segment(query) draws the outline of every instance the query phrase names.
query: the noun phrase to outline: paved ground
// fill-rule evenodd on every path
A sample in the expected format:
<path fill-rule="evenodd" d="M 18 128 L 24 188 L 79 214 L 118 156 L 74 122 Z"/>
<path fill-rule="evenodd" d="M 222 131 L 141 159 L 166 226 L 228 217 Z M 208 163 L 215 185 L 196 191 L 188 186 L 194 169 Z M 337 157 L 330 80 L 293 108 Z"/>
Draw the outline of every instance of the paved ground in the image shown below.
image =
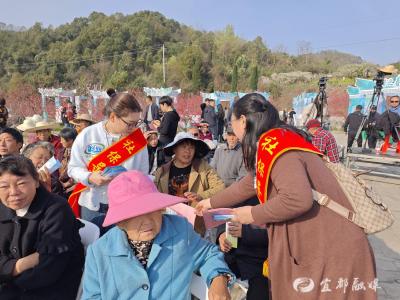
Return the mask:
<path fill-rule="evenodd" d="M 383 198 L 385 203 L 389 206 L 396 220 L 392 227 L 382 232 L 369 236 L 370 242 L 373 248 L 376 260 L 379 283 L 380 289 L 378 289 L 378 300 L 400 300 L 400 179 L 394 179 L 381 176 L 363 176 Z M 346 137 L 341 133 L 334 133 L 338 143 L 344 145 Z"/>

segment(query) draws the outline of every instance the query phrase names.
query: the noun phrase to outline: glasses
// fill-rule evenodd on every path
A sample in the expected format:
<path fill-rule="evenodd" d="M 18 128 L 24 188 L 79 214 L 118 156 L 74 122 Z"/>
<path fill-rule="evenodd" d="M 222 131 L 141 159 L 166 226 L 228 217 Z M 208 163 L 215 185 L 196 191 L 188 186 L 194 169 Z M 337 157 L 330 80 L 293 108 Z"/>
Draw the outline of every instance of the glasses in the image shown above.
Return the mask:
<path fill-rule="evenodd" d="M 390 101 L 390 103 L 399 103 L 399 101 Z"/>
<path fill-rule="evenodd" d="M 130 122 L 130 123 L 126 121 L 121 117 L 118 118 L 123 121 L 128 128 L 136 128 L 141 122 L 141 120 L 133 121 L 135 122 Z"/>

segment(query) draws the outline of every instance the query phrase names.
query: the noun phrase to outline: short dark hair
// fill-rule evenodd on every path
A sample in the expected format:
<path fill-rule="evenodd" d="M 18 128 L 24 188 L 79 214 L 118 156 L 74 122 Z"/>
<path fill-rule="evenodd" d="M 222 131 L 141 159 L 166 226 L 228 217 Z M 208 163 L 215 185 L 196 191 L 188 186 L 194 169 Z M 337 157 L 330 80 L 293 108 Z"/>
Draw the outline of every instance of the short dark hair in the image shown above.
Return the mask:
<path fill-rule="evenodd" d="M 362 110 L 363 108 L 363 106 L 361 105 L 357 105 L 356 108 L 356 110 Z"/>
<path fill-rule="evenodd" d="M 1 176 L 5 173 L 10 173 L 16 176 L 25 176 L 29 175 L 36 180 L 39 181 L 39 177 L 38 173 L 31 160 L 23 156 L 8 156 L 0 160 L 0 176 Z"/>
<path fill-rule="evenodd" d="M 141 112 L 142 110 L 139 103 L 138 102 L 134 96 L 128 93 L 118 93 L 112 97 L 111 98 L 108 102 L 104 108 L 103 113 L 108 118 L 113 111 L 118 117 L 123 117 L 127 116 L 130 112 Z"/>
<path fill-rule="evenodd" d="M 23 136 L 20 131 L 14 128 L 6 127 L 0 130 L 0 134 L 6 133 L 10 135 L 15 139 L 17 143 L 19 143 L 23 144 Z"/>
<path fill-rule="evenodd" d="M 5 98 L 1 97 L 0 100 L 0 106 L 5 106 L 6 105 L 6 101 Z"/>
<path fill-rule="evenodd" d="M 162 105 L 160 104 L 165 104 L 169 106 L 172 106 L 173 101 L 171 97 L 167 96 L 164 96 L 160 98 L 159 104 Z"/>
<path fill-rule="evenodd" d="M 107 95 L 111 98 L 116 95 L 116 92 L 114 88 L 108 88 L 106 91 Z"/>
<path fill-rule="evenodd" d="M 146 99 L 147 99 L 151 101 L 152 103 L 153 99 L 152 96 L 148 95 L 147 94 Z"/>
<path fill-rule="evenodd" d="M 65 127 L 59 132 L 59 136 L 64 139 L 68 141 L 73 140 L 73 142 L 76 138 L 78 133 L 77 132 L 75 129 L 69 127 Z"/>

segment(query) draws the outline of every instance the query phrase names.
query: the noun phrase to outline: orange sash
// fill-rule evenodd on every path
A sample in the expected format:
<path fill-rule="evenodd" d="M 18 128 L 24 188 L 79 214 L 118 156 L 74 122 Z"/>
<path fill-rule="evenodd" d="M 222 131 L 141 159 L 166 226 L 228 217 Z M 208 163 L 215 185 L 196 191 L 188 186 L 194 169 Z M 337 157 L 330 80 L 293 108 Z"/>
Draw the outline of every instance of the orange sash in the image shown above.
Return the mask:
<path fill-rule="evenodd" d="M 291 150 L 297 150 L 309 152 L 321 155 L 323 154 L 314 146 L 309 142 L 307 142 L 304 138 L 290 130 L 280 128 L 276 128 L 268 131 L 261 136 L 259 140 L 257 153 L 256 176 L 256 180 L 257 196 L 261 204 L 267 202 L 268 185 L 272 168 L 276 160 L 283 154 Z M 267 259 L 263 266 L 263 275 L 268 278 L 269 275 L 269 264 Z"/>
<path fill-rule="evenodd" d="M 105 149 L 100 153 L 95 156 L 88 164 L 87 168 L 90 172 L 103 171 L 106 167 L 111 166 L 117 166 L 135 155 L 144 148 L 147 144 L 147 140 L 143 135 L 141 129 L 135 129 L 132 133 Z M 68 200 L 68 202 L 77 218 L 80 218 L 80 213 L 78 201 L 80 196 L 80 193 L 88 188 L 81 183 L 77 183 L 75 187 Z"/>

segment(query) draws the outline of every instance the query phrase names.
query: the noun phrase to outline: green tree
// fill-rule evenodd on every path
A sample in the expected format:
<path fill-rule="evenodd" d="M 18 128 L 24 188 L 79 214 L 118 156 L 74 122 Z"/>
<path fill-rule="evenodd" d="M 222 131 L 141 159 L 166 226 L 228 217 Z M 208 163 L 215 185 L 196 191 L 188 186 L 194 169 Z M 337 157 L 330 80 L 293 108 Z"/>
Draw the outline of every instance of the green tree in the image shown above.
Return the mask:
<path fill-rule="evenodd" d="M 237 91 L 238 81 L 238 67 L 236 63 L 233 68 L 232 78 L 231 85 L 231 90 L 232 92 L 236 92 Z"/>
<path fill-rule="evenodd" d="M 196 56 L 195 61 L 192 70 L 192 90 L 195 91 L 199 91 L 202 86 L 202 73 L 201 71 L 202 67 L 202 63 L 200 58 Z"/>
<path fill-rule="evenodd" d="M 250 88 L 252 91 L 256 91 L 258 86 L 258 77 L 259 79 L 258 69 L 257 65 L 253 65 L 251 71 L 250 84 Z"/>
<path fill-rule="evenodd" d="M 118 89 L 124 89 L 126 86 L 128 82 L 128 73 L 125 71 L 117 71 L 113 73 L 110 79 L 110 85 L 115 88 Z"/>

